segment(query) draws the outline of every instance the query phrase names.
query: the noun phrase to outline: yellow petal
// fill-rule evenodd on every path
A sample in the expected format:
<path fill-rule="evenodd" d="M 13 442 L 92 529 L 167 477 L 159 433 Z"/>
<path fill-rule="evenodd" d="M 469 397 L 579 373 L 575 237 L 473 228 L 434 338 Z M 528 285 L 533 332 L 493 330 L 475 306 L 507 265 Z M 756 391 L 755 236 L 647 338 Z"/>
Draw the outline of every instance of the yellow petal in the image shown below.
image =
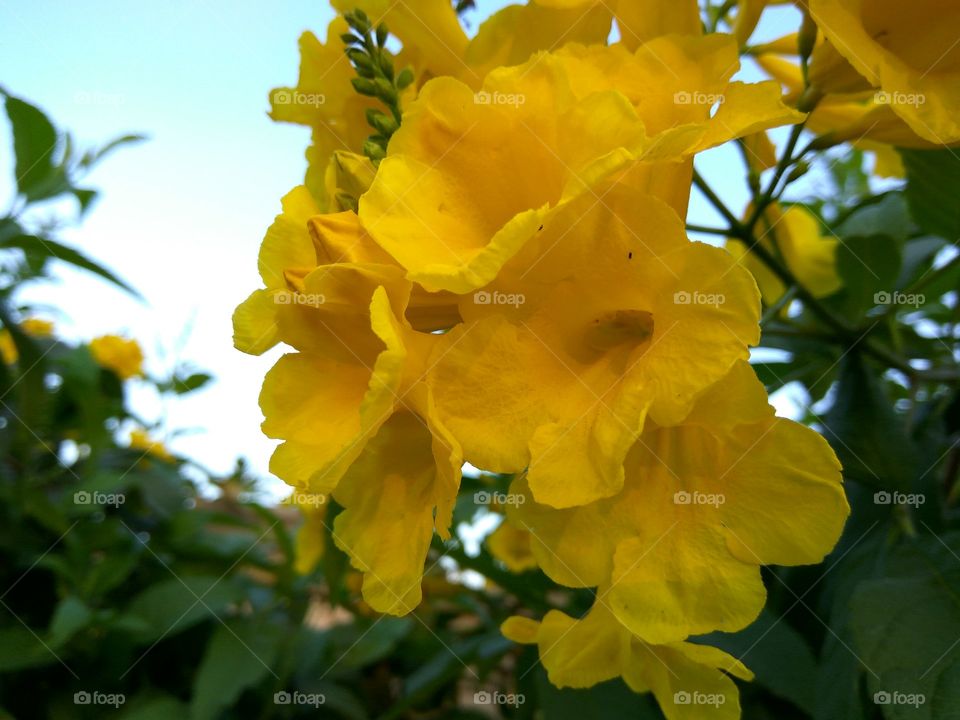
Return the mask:
<path fill-rule="evenodd" d="M 504 521 L 497 528 L 486 540 L 487 545 L 492 555 L 501 562 L 512 572 L 518 573 L 537 567 L 537 562 L 531 550 L 531 538 L 529 532 L 512 524 L 508 521 Z"/>
<path fill-rule="evenodd" d="M 421 419 L 411 413 L 401 412 L 393 415 L 368 445 L 364 453 L 343 477 L 333 495 L 345 510 L 335 519 L 333 536 L 337 545 L 350 556 L 352 565 L 363 573 L 363 599 L 379 612 L 401 615 L 411 612 L 421 601 L 421 578 L 434 527 L 437 476 L 430 433 Z"/>

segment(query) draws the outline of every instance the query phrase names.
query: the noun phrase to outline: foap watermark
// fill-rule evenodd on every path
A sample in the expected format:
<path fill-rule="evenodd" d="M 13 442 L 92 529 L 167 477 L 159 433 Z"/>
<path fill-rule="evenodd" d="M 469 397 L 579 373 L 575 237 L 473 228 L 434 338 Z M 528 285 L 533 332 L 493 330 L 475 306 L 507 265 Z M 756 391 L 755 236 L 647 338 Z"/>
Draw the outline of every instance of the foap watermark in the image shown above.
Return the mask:
<path fill-rule="evenodd" d="M 277 90 L 272 93 L 271 99 L 274 105 L 283 106 L 304 106 L 316 108 L 325 104 L 326 100 L 325 95 L 321 93 L 306 93 L 298 91 L 284 90 Z"/>
<path fill-rule="evenodd" d="M 883 291 L 875 292 L 874 299 L 875 305 L 900 305 L 918 307 L 924 304 L 926 299 L 924 294 L 916 293 L 905 293 L 898 291 L 891 292 Z"/>
<path fill-rule="evenodd" d="M 705 693 L 697 691 L 690 692 L 681 690 L 676 692 L 673 699 L 675 705 L 685 705 L 712 706 L 717 708 L 725 704 L 726 700 L 725 695 L 718 693 Z"/>
<path fill-rule="evenodd" d="M 681 305 L 706 305 L 716 307 L 725 304 L 725 295 L 721 293 L 705 293 L 698 291 L 676 291 L 673 296 L 674 304 Z"/>
<path fill-rule="evenodd" d="M 279 691 L 274 694 L 274 705 L 287 705 L 310 706 L 317 708 L 325 703 L 325 695 L 318 693 L 306 693 L 298 691 L 289 692 L 287 691 Z"/>
<path fill-rule="evenodd" d="M 510 505 L 519 506 L 524 504 L 526 500 L 525 496 L 521 494 L 481 491 L 474 493 L 474 503 L 480 505 L 488 505 L 492 504 L 501 505 Z"/>
<path fill-rule="evenodd" d="M 516 707 L 525 704 L 525 695 L 518 693 L 504 693 L 497 691 L 490 692 L 485 690 L 476 692 L 473 697 L 474 704 L 479 705 L 506 705 Z"/>
<path fill-rule="evenodd" d="M 327 496 L 323 494 L 298 491 L 294 491 L 288 498 L 288 502 L 296 506 L 309 507 L 318 507 L 326 504 L 327 500 Z"/>
<path fill-rule="evenodd" d="M 474 303 L 478 305 L 508 305 L 516 308 L 525 303 L 525 295 L 521 293 L 505 293 L 498 291 L 477 291 L 474 295 Z"/>
<path fill-rule="evenodd" d="M 705 493 L 697 491 L 691 492 L 682 490 L 676 492 L 673 499 L 675 505 L 706 505 L 714 507 L 718 507 L 725 503 L 725 495 L 718 493 Z"/>
<path fill-rule="evenodd" d="M 275 304 L 288 305 L 297 305 L 313 307 L 319 307 L 325 303 L 325 295 L 317 293 L 304 293 L 285 291 L 281 291 L 274 294 L 274 300 Z"/>
<path fill-rule="evenodd" d="M 499 91 L 490 92 L 488 91 L 480 91 L 474 94 L 474 103 L 478 105 L 507 105 L 517 107 L 525 104 L 526 99 L 524 94 L 516 93 L 506 93 Z"/>
<path fill-rule="evenodd" d="M 875 103 L 881 105 L 907 105 L 917 107 L 926 104 L 926 98 L 924 94 L 920 93 L 888 92 L 881 90 L 875 93 L 874 98 Z"/>
<path fill-rule="evenodd" d="M 900 705 L 911 706 L 918 709 L 920 705 L 925 704 L 926 699 L 924 694 L 918 693 L 907 693 L 896 691 L 879 691 L 874 694 L 873 699 L 874 703 L 878 705 Z"/>
<path fill-rule="evenodd" d="M 925 495 L 920 493 L 914 493 L 908 494 L 897 491 L 890 492 L 886 491 L 879 491 L 874 494 L 874 503 L 877 505 L 907 505 L 917 508 L 925 503 Z"/>
<path fill-rule="evenodd" d="M 88 491 L 82 490 L 74 493 L 73 500 L 75 505 L 90 505 L 118 507 L 126 502 L 124 493 L 106 493 L 98 491 Z"/>
<path fill-rule="evenodd" d="M 105 693 L 97 691 L 77 691 L 72 698 L 75 705 L 87 705 L 108 706 L 118 708 L 125 703 L 125 695 L 121 693 Z"/>
<path fill-rule="evenodd" d="M 689 92 L 687 91 L 679 91 L 673 95 L 674 104 L 679 105 L 700 105 L 711 106 L 725 103 L 725 97 L 723 94 L 711 93 L 706 93 L 698 91 Z"/>

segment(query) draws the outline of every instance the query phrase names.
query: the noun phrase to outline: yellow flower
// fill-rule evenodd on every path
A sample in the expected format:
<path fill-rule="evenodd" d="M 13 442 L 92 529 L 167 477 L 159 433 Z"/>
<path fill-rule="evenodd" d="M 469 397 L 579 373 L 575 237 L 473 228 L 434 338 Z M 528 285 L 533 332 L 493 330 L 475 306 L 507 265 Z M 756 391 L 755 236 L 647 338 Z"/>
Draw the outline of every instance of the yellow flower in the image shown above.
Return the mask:
<path fill-rule="evenodd" d="M 538 645 L 541 660 L 552 684 L 558 687 L 586 688 L 620 676 L 635 693 L 652 692 L 668 720 L 697 720 L 707 716 L 704 706 L 710 704 L 709 717 L 724 720 L 740 720 L 739 692 L 730 675 L 748 681 L 753 674 L 735 658 L 714 647 L 682 641 L 663 644 L 650 644 L 631 634 L 612 614 L 599 596 L 593 607 L 583 618 L 577 620 L 553 609 L 540 622 L 517 616 L 509 618 L 501 627 L 503 634 L 515 642 Z"/>
<path fill-rule="evenodd" d="M 726 377 L 706 391 L 683 423 L 672 427 L 648 425 L 627 458 L 625 485 L 618 495 L 581 507 L 560 511 L 532 501 L 523 478 L 516 480 L 510 492 L 526 495 L 528 501 L 507 509 L 514 522 L 532 532 L 534 553 L 543 571 L 563 586 L 600 588 L 604 602 L 634 635 L 653 644 L 669 643 L 716 630 L 737 631 L 752 622 L 763 607 L 766 592 L 760 575 L 761 564 L 796 565 L 819 563 L 835 544 L 849 512 L 842 486 L 839 463 L 826 441 L 811 428 L 775 416 L 750 365 L 740 361 Z"/>
<path fill-rule="evenodd" d="M 238 310 L 240 316 L 266 314 L 251 325 L 274 325 L 274 339 L 297 350 L 282 357 L 267 375 L 261 395 L 265 434 L 283 440 L 271 459 L 270 470 L 288 483 L 309 493 L 331 494 L 345 509 L 334 521 L 334 539 L 363 573 L 363 598 L 378 612 L 403 614 L 412 610 L 420 600 L 419 580 L 433 529 L 447 537 L 463 457 L 454 439 L 437 420 L 432 398 L 423 380 L 428 356 L 437 345 L 448 342 L 445 336 L 417 331 L 411 323 L 450 325 L 459 317 L 453 304 L 453 318 L 443 317 L 450 309 L 443 296 L 430 296 L 404 279 L 402 270 L 365 235 L 354 212 L 312 216 L 305 232 L 292 225 L 288 245 L 279 243 L 283 236 L 273 232 L 260 255 L 263 279 L 282 278 L 288 289 L 258 291 L 270 300 Z"/>
<path fill-rule="evenodd" d="M 306 186 L 299 186 L 282 198 L 282 212 L 268 229 L 259 251 L 258 268 L 266 289 L 256 290 L 234 311 L 233 322 L 235 347 L 243 352 L 259 355 L 277 344 L 279 340 L 275 314 L 278 301 L 289 298 L 285 295 L 297 289 L 290 287 L 291 282 L 303 277 L 318 265 L 315 251 L 307 229 L 308 220 L 320 211 Z"/>
<path fill-rule="evenodd" d="M 885 97 L 874 90 L 851 93 L 829 93 L 822 97 L 809 115 L 806 127 L 812 131 L 825 136 L 824 140 L 834 144 L 850 141 L 857 146 L 863 146 L 863 142 L 869 141 L 913 148 L 928 148 L 938 146 L 917 134 L 893 108 L 892 104 L 878 101 Z M 754 57 L 757 63 L 773 78 L 779 81 L 787 91 L 784 101 L 789 104 L 796 104 L 803 93 L 804 86 L 801 68 L 798 64 L 772 52 L 761 52 Z"/>
<path fill-rule="evenodd" d="M 148 454 L 165 461 L 172 462 L 175 458 L 167 449 L 163 443 L 153 440 L 147 431 L 140 429 L 135 429 L 130 432 L 129 445 L 131 449 L 142 451 L 144 455 Z"/>
<path fill-rule="evenodd" d="M 408 271 L 408 277 L 429 289 L 468 293 L 492 281 L 502 267 L 538 230 L 552 210 L 593 189 L 607 176 L 626 172 L 625 182 L 649 192 L 659 182 L 648 174 L 636 177 L 631 169 L 641 160 L 677 163 L 683 171 L 657 193 L 674 206 L 685 205 L 689 190 L 689 160 L 695 153 L 736 137 L 803 118 L 783 105 L 777 83 L 746 84 L 729 81 L 738 64 L 736 43 L 730 38 L 672 36 L 651 41 L 632 55 L 622 47 L 570 47 L 551 55 L 539 55 L 525 65 L 497 70 L 487 77 L 479 94 L 453 78 L 438 78 L 426 84 L 416 102 L 410 105 L 368 192 L 360 200 L 359 216 L 374 239 Z M 708 99 L 722 104 L 712 118 Z M 664 74 L 665 63 L 673 74 Z"/>
<path fill-rule="evenodd" d="M 812 212 L 799 205 L 793 205 L 782 211 L 778 205 L 772 205 L 764 214 L 757 226 L 761 246 L 774 256 L 781 258 L 793 275 L 814 297 L 821 298 L 831 295 L 840 289 L 842 283 L 837 271 L 836 258 L 839 241 L 836 237 L 823 235 L 822 231 L 825 227 Z M 756 280 L 765 305 L 773 305 L 787 289 L 779 278 L 739 240 L 729 239 L 725 247 L 751 272 Z"/>
<path fill-rule="evenodd" d="M 91 353 L 98 364 L 114 373 L 123 380 L 142 375 L 143 354 L 139 345 L 135 340 L 129 339 L 114 335 L 105 335 L 92 340 L 89 345 Z"/>
<path fill-rule="evenodd" d="M 277 121 L 301 124 L 312 128 L 312 144 L 307 151 L 308 167 L 306 185 L 323 209 L 328 209 L 330 198 L 325 194 L 324 177 L 333 152 L 340 150 L 360 152 L 364 141 L 373 132 L 366 122 L 365 114 L 368 109 L 380 107 L 377 100 L 358 94 L 352 86 L 351 79 L 355 77 L 355 71 L 345 54 L 340 35 L 349 32 L 349 27 L 343 17 L 337 17 L 328 26 L 326 43 L 321 43 L 312 32 L 304 32 L 299 41 L 301 61 L 297 86 L 276 88 L 270 92 L 271 118 Z"/>
<path fill-rule="evenodd" d="M 723 250 L 687 240 L 681 220 L 664 203 L 620 186 L 601 190 L 602 203 L 585 194 L 545 220 L 536 241 L 504 268 L 497 282 L 462 300 L 461 310 L 465 323 L 452 329 L 428 376 L 443 422 L 461 442 L 469 462 L 493 472 L 518 472 L 529 466 L 529 482 L 538 501 L 557 507 L 569 507 L 618 493 L 623 483 L 623 459 L 643 428 L 646 415 L 660 423 L 677 423 L 686 416 L 697 394 L 723 376 L 736 360 L 747 358 L 747 346 L 758 341 L 759 296 L 752 278 Z"/>
<path fill-rule="evenodd" d="M 47 338 L 53 335 L 54 324 L 50 321 L 38 318 L 27 318 L 20 323 L 20 329 L 28 335 L 37 338 Z M 5 364 L 10 365 L 16 363 L 19 356 L 17 348 L 8 329 L 1 329 L 0 334 L 0 359 Z"/>
<path fill-rule="evenodd" d="M 581 12 L 585 9 L 594 9 L 599 6 L 616 17 L 622 44 L 630 50 L 634 50 L 642 44 L 653 38 L 669 34 L 698 35 L 702 32 L 698 3 L 694 0 L 673 0 L 666 2 L 659 0 L 605 0 L 601 3 L 596 0 L 534 0 L 533 4 L 554 8 L 576 9 Z"/>
<path fill-rule="evenodd" d="M 539 51 L 553 51 L 569 43 L 605 44 L 611 28 L 611 13 L 605 5 L 593 2 L 580 3 L 583 7 L 541 0 L 532 0 L 524 5 L 510 5 L 495 13 L 480 26 L 476 35 L 467 46 L 465 58 L 469 68 L 457 75 L 472 87 L 479 87 L 487 73 L 499 66 L 518 65 L 524 63 Z"/>
<path fill-rule="evenodd" d="M 516 526 L 505 519 L 486 540 L 487 547 L 492 555 L 503 563 L 512 572 L 519 573 L 537 567 L 537 562 L 531 547 L 531 536 L 529 531 Z"/>
<path fill-rule="evenodd" d="M 956 41 L 960 31 L 960 5 L 933 0 L 919 0 L 909 3 L 890 0 L 809 0 L 809 13 L 828 41 L 812 57 L 810 71 L 813 84 L 829 92 L 874 88 L 879 104 L 886 105 L 909 125 L 913 132 L 930 143 L 946 145 L 960 142 L 960 47 Z M 849 82 L 849 72 L 844 72 L 833 59 L 839 56 L 860 75 L 860 84 Z"/>

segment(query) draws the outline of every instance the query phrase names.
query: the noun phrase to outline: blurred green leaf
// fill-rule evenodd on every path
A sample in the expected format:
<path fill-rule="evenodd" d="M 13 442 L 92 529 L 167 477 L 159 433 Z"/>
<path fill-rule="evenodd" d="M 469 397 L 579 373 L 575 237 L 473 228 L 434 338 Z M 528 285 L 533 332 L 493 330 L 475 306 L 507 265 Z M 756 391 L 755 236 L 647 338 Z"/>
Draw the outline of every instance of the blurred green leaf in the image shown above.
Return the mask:
<path fill-rule="evenodd" d="M 865 581 L 857 587 L 851 601 L 853 630 L 857 649 L 867 670 L 870 692 L 888 720 L 938 720 L 951 716 L 960 706 L 960 646 L 955 642 L 960 636 L 960 561 L 955 554 L 960 548 L 960 534 L 939 539 L 927 537 L 899 550 L 900 564 L 892 567 L 895 576 Z M 944 543 L 956 548 L 950 553 L 941 552 Z"/>
<path fill-rule="evenodd" d="M 842 359 L 834 403 L 823 419 L 825 436 L 832 446 L 843 466 L 844 475 L 876 488 L 907 490 L 917 474 L 918 460 L 914 446 L 906 431 L 901 417 L 897 415 L 885 393 L 875 370 L 856 352 L 850 352 Z"/>
<path fill-rule="evenodd" d="M 960 159 L 954 149 L 932 150 L 901 149 L 900 152 L 906 172 L 907 180 L 906 194 L 913 218 L 923 231 L 937 235 L 955 242 L 960 236 L 960 203 L 956 202 L 960 194 Z"/>
<path fill-rule="evenodd" d="M 56 129 L 43 112 L 29 103 L 4 92 L 6 111 L 11 124 L 15 158 L 15 177 L 18 191 L 29 199 L 40 199 L 46 196 L 56 171 L 54 156 L 58 141 Z"/>
<path fill-rule="evenodd" d="M 135 297 L 142 299 L 139 293 L 104 267 L 75 250 L 48 238 L 44 238 L 34 235 L 20 235 L 8 239 L 0 244 L 0 248 L 16 248 L 32 255 L 57 259 L 93 273 L 105 279 L 121 288 Z"/>
<path fill-rule="evenodd" d="M 211 720 L 220 716 L 222 710 L 231 706 L 245 689 L 256 685 L 274 673 L 272 669 L 282 640 L 282 628 L 252 619 L 232 621 L 218 627 L 208 645 L 195 677 L 193 697 L 191 703 L 191 720 Z"/>

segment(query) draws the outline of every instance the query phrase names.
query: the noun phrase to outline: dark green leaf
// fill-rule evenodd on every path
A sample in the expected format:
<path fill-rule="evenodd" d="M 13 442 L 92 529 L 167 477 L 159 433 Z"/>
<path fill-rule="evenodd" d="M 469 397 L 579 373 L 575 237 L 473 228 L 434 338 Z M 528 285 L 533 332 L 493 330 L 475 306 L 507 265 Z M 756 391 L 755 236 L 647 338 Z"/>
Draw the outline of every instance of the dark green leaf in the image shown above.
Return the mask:
<path fill-rule="evenodd" d="M 282 637 L 281 628 L 264 622 L 247 620 L 231 622 L 218 627 L 207 647 L 196 674 L 191 709 L 191 720 L 211 720 L 218 717 L 223 710 L 231 706 L 245 689 L 256 685 L 274 673 L 271 668 L 275 662 Z"/>
<path fill-rule="evenodd" d="M 915 450 L 902 421 L 893 409 L 884 392 L 875 370 L 855 352 L 851 352 L 842 360 L 834 404 L 824 418 L 824 435 L 830 442 L 842 463 L 845 475 L 876 488 L 907 490 L 916 476 L 919 465 Z"/>
<path fill-rule="evenodd" d="M 46 197 L 45 190 L 55 175 L 54 155 L 58 141 L 56 129 L 42 111 L 27 102 L 4 93 L 7 114 L 11 124 L 14 144 L 16 185 L 20 193 L 30 199 Z"/>
<path fill-rule="evenodd" d="M 4 241 L 0 247 L 21 249 L 26 253 L 43 256 L 60 260 L 89 271 L 105 279 L 138 298 L 142 297 L 132 288 L 110 271 L 76 250 L 68 247 L 48 238 L 43 238 L 33 235 L 20 235 Z"/>
<path fill-rule="evenodd" d="M 960 156 L 953 149 L 930 150 L 900 149 L 907 177 L 906 193 L 913 218 L 923 231 L 938 235 L 952 241 L 960 237 L 960 203 L 956 202 L 960 194 Z"/>

